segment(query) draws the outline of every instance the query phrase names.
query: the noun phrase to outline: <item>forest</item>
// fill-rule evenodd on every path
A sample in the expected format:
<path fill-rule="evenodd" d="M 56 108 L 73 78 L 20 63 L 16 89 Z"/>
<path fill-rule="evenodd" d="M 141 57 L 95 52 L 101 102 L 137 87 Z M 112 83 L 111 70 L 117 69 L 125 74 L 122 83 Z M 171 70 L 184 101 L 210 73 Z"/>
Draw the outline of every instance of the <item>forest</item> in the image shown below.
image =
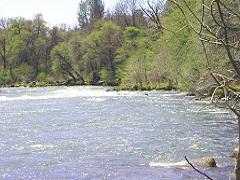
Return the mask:
<path fill-rule="evenodd" d="M 221 76 L 213 78 L 213 73 L 220 73 L 225 76 L 234 76 L 228 54 L 221 44 L 221 40 L 224 36 L 224 29 L 220 23 L 216 2 L 205 2 L 204 26 L 212 28 L 211 32 L 204 32 L 205 28 L 199 24 L 202 12 L 202 1 L 178 1 L 170 0 L 165 2 L 161 1 L 148 1 L 130 0 L 118 1 L 112 10 L 106 10 L 101 0 L 82 0 L 79 4 L 77 15 L 78 25 L 72 28 L 65 25 L 49 27 L 41 14 L 36 14 L 32 20 L 19 17 L 13 18 L 0 18 L 0 86 L 22 86 L 73 85 L 102 85 L 119 86 L 115 89 L 139 89 L 143 90 L 160 89 L 179 89 L 197 92 L 206 93 L 203 86 L 207 86 L 208 91 L 213 89 L 216 78 Z M 239 63 L 234 60 L 239 57 L 239 13 L 239 1 L 231 1 L 221 2 L 222 10 L 227 21 L 227 27 L 231 26 L 228 40 L 232 43 L 234 54 L 233 60 L 236 67 Z M 238 83 L 232 83 L 232 88 L 238 88 Z M 196 32 L 196 28 L 201 29 L 201 34 Z M 217 37 L 215 36 L 213 31 L 217 31 Z"/>

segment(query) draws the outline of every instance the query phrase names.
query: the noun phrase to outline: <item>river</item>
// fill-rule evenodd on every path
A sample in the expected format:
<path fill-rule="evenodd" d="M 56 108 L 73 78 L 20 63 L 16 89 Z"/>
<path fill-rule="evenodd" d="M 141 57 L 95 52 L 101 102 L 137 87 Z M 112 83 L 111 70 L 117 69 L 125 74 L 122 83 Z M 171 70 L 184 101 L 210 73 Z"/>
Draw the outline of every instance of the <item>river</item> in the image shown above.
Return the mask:
<path fill-rule="evenodd" d="M 186 155 L 190 160 L 210 155 L 216 159 L 218 167 L 201 169 L 215 179 L 231 179 L 235 162 L 227 157 L 237 144 L 237 124 L 233 116 L 226 110 L 213 109 L 208 106 L 208 102 L 198 101 L 191 97 L 186 97 L 184 93 L 159 91 L 145 92 L 119 92 L 107 91 L 108 88 L 98 87 L 50 87 L 48 88 L 12 88 L 0 89 L 0 179 L 120 179 L 160 179 L 169 180 L 202 179 L 200 175 L 188 167 L 183 168 L 171 166 L 167 167 L 150 167 L 153 162 L 167 164 L 182 161 Z"/>

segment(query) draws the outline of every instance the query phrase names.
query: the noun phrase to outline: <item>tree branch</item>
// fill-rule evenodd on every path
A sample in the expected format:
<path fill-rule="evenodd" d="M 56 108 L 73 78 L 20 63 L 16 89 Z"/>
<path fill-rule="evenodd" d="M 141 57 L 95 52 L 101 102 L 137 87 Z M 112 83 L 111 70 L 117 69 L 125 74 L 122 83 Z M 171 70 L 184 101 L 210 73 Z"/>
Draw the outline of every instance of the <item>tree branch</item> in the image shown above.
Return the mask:
<path fill-rule="evenodd" d="M 206 174 L 197 169 L 188 159 L 185 155 L 185 159 L 187 162 L 195 171 L 204 176 L 208 179 L 210 180 L 214 180 Z"/>

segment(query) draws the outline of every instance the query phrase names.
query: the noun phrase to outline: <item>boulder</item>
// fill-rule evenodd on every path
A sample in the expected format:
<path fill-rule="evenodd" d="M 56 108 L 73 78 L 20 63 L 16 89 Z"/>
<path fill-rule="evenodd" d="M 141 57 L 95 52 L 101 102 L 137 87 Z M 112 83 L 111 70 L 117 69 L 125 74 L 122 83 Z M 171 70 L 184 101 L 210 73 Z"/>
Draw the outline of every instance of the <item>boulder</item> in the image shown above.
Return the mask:
<path fill-rule="evenodd" d="M 211 157 L 203 157 L 205 158 L 198 159 L 192 162 L 196 165 L 207 167 L 216 167 L 217 165 L 215 159 Z"/>
<path fill-rule="evenodd" d="M 96 85 L 99 86 L 103 86 L 105 83 L 105 81 L 98 81 Z"/>

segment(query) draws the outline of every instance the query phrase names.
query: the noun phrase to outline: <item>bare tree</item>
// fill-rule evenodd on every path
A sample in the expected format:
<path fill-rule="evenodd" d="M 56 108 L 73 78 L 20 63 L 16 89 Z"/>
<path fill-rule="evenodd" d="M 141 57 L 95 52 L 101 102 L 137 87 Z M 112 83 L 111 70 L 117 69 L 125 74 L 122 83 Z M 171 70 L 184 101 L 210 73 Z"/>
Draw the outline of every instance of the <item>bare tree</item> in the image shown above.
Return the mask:
<path fill-rule="evenodd" d="M 45 36 L 47 31 L 47 28 L 46 23 L 43 19 L 43 15 L 41 14 L 36 14 L 34 17 L 32 25 L 32 29 L 33 35 L 36 37 L 34 38 L 38 38 L 40 36 Z"/>
<path fill-rule="evenodd" d="M 86 1 L 81 0 L 80 4 L 79 2 L 79 7 L 77 15 L 78 17 L 78 23 L 81 28 L 84 27 L 86 27 L 89 23 L 89 13 L 88 6 Z"/>
<path fill-rule="evenodd" d="M 128 26 L 129 24 L 128 16 L 127 5 L 125 2 L 126 1 L 120 1 L 116 4 L 115 8 L 114 13 L 115 11 L 115 15 L 114 15 L 117 22 L 122 26 Z"/>
<path fill-rule="evenodd" d="M 116 4 L 114 12 L 114 16 L 117 22 L 122 26 L 140 26 L 146 24 L 145 21 L 144 15 L 139 5 L 140 5 L 140 0 L 121 0 Z"/>
<path fill-rule="evenodd" d="M 141 9 L 149 19 L 149 20 L 155 24 L 158 29 L 162 29 L 163 27 L 161 22 L 161 18 L 160 18 L 164 9 L 164 5 L 163 1 L 153 1 L 147 0 L 146 3 L 142 3 L 146 5 L 144 6 L 140 4 Z"/>
<path fill-rule="evenodd" d="M 80 28 L 82 28 L 86 27 L 91 24 L 92 24 L 98 20 L 103 18 L 104 16 L 104 5 L 102 0 L 81 0 L 80 4 L 79 2 L 79 7 L 77 15 L 78 15 L 78 21 Z"/>

